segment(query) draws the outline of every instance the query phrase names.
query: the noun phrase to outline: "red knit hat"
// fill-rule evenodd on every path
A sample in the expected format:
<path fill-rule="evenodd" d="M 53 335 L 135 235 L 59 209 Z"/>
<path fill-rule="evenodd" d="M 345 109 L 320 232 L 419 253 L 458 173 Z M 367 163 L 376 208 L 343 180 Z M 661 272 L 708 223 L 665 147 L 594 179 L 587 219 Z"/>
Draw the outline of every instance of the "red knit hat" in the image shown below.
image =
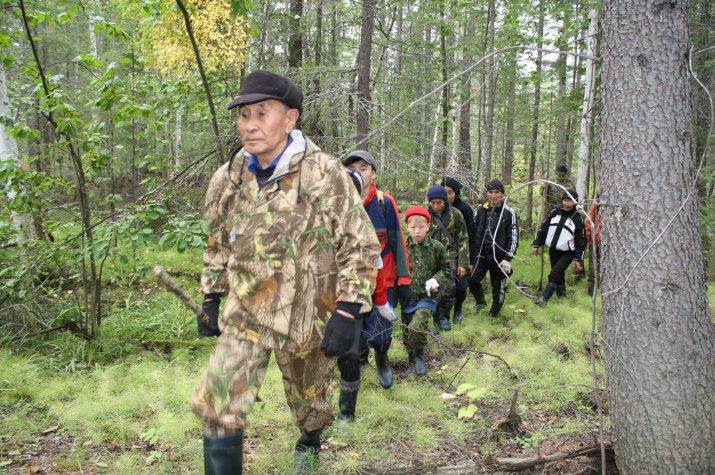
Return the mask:
<path fill-rule="evenodd" d="M 406 224 L 410 216 L 419 215 L 424 217 L 427 219 L 428 225 L 431 221 L 429 212 L 422 207 L 417 205 L 410 207 L 405 214 L 405 220 Z"/>

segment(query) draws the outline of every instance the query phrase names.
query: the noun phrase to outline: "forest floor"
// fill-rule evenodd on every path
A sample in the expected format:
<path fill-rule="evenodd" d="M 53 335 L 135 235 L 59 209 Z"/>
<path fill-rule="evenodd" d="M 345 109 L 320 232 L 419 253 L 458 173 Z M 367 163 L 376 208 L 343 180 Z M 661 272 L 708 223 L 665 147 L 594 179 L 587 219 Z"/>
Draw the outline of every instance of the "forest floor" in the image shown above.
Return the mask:
<path fill-rule="evenodd" d="M 390 355 L 396 383 L 388 391 L 379 386 L 373 360 L 364 366 L 355 422 L 349 424 L 334 422 L 322 433 L 321 473 L 389 474 L 500 473 L 596 474 L 601 473 L 598 406 L 593 386 L 594 376 L 602 390 L 605 384 L 599 344 L 595 345 L 595 377 L 588 343 L 593 321 L 600 328 L 600 315 L 593 316 L 585 278 L 577 283 L 570 277 L 567 301 L 555 300 L 542 309 L 534 305 L 527 294 L 535 295 L 540 275 L 540 259 L 527 257 L 528 248 L 517 255 L 515 284 L 525 295 L 511 288 L 500 318 L 489 319 L 485 311 L 473 313 L 471 295 L 465 303 L 465 321 L 431 339 L 427 349 L 428 375 L 421 378 L 399 376 L 407 367 L 400 327 L 396 328 Z M 195 317 L 157 283 L 149 277 L 140 279 L 114 279 L 106 284 L 106 314 L 99 339 L 88 342 L 67 333 L 46 335 L 29 343 L 0 344 L 0 474 L 77 474 L 202 473 L 201 423 L 189 409 L 190 395 L 206 365 L 214 340 L 196 336 Z M 293 448 L 298 434 L 285 403 L 280 372 L 272 358 L 244 439 L 244 473 L 291 473 Z M 159 248 L 146 258 L 162 265 L 190 293 L 197 295 L 200 254 L 157 258 L 167 254 Z M 617 474 L 610 439 L 607 400 L 601 390 L 604 418 L 602 426 L 608 474 Z M 45 297 L 65 304 L 59 291 Z M 337 374 L 334 381 L 336 401 L 339 389 Z M 710 286 L 710 300 L 715 302 L 715 288 Z"/>

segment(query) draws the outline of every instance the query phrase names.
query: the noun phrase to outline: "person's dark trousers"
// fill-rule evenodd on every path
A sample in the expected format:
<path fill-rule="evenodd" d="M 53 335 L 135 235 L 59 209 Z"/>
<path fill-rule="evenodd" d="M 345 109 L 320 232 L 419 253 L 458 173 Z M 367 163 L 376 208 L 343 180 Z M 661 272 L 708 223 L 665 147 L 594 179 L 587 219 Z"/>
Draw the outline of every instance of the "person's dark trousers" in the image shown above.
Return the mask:
<path fill-rule="evenodd" d="M 456 294 L 458 285 L 457 268 L 457 262 L 450 262 L 451 272 L 450 278 L 441 286 L 441 296 L 438 304 L 438 308 L 434 315 L 435 325 L 435 329 L 440 328 L 443 330 L 451 330 L 451 325 L 449 319 L 450 312 L 455 303 Z"/>
<path fill-rule="evenodd" d="M 469 282 L 469 274 L 468 271 L 466 275 L 459 279 L 457 286 L 455 299 L 453 319 L 454 323 L 460 323 L 463 318 L 463 304 L 466 299 Z"/>
<path fill-rule="evenodd" d="M 571 264 L 574 257 L 574 251 L 562 251 L 549 248 L 549 255 L 551 266 L 551 270 L 548 276 L 548 282 L 554 283 L 554 286 L 559 286 L 565 284 L 565 272 Z"/>
<path fill-rule="evenodd" d="M 600 274 L 601 263 L 600 248 L 590 245 L 589 249 L 588 279 L 587 281 L 588 285 L 588 289 L 589 295 L 593 295 L 595 284 L 595 271 L 597 267 Z"/>
<path fill-rule="evenodd" d="M 489 313 L 493 316 L 498 315 L 504 303 L 506 278 L 499 265 L 494 259 L 490 250 L 485 257 L 480 257 L 472 275 L 469 279 L 468 285 L 478 304 L 481 303 L 477 296 L 483 296 L 483 291 L 481 282 L 489 271 L 492 288 L 492 306 Z"/>

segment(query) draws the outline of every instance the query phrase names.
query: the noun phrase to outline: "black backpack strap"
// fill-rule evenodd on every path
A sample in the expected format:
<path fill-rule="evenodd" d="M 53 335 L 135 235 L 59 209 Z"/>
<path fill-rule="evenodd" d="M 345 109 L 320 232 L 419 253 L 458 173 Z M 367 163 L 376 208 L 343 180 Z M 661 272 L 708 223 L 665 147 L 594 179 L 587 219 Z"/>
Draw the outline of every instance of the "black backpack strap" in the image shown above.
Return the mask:
<path fill-rule="evenodd" d="M 447 230 L 441 219 L 435 214 L 432 214 L 432 217 L 445 235 L 448 239 L 450 243 L 457 252 L 458 254 L 459 252 L 459 247 L 456 241 L 452 236 Z"/>

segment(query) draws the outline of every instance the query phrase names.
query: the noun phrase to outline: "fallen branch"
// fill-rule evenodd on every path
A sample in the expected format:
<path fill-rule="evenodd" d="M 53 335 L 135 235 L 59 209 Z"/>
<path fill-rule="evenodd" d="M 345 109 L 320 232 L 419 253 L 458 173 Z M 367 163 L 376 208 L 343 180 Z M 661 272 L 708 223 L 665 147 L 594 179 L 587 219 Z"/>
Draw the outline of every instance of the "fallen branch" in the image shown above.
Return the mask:
<path fill-rule="evenodd" d="M 154 274 L 175 294 L 199 317 L 204 324 L 209 325 L 209 317 L 197 304 L 190 295 L 185 292 L 179 285 L 174 282 L 161 266 L 154 266 Z"/>
<path fill-rule="evenodd" d="M 40 331 L 32 333 L 21 335 L 19 335 L 15 337 L 10 340 L 11 343 L 17 341 L 27 338 L 47 333 L 65 328 L 67 328 L 65 324 L 62 325 L 50 328 Z"/>
<path fill-rule="evenodd" d="M 570 458 L 574 458 L 582 456 L 598 455 L 601 451 L 601 444 L 586 447 L 582 449 L 575 451 L 543 456 L 519 458 L 498 458 L 494 459 L 495 466 L 500 470 L 511 472 L 515 472 L 527 470 L 543 464 Z M 613 446 L 609 441 L 606 445 L 606 450 L 613 454 Z"/>

